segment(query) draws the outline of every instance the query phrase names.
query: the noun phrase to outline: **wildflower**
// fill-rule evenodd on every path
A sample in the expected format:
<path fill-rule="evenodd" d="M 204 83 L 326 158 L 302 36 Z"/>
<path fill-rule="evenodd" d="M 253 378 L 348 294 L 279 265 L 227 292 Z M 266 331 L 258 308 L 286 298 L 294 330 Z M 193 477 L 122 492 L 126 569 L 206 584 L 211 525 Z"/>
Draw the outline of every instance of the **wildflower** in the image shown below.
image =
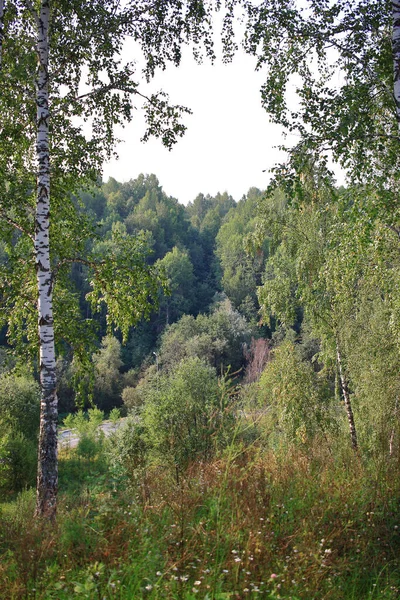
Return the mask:
<path fill-rule="evenodd" d="M 156 574 L 156 576 L 160 577 L 161 575 L 162 577 L 162 573 L 159 571 L 157 571 Z"/>
<path fill-rule="evenodd" d="M 151 591 L 151 590 L 153 586 L 150 584 L 149 584 L 145 586 L 145 589 L 149 591 Z"/>
<path fill-rule="evenodd" d="M 195 587 L 196 586 L 201 585 L 201 581 L 198 580 L 194 582 Z"/>
<path fill-rule="evenodd" d="M 270 579 L 275 579 L 279 576 L 277 574 L 273 573 L 270 575 Z"/>
<path fill-rule="evenodd" d="M 239 557 L 235 557 L 234 561 L 238 563 L 242 561 L 241 560 Z"/>

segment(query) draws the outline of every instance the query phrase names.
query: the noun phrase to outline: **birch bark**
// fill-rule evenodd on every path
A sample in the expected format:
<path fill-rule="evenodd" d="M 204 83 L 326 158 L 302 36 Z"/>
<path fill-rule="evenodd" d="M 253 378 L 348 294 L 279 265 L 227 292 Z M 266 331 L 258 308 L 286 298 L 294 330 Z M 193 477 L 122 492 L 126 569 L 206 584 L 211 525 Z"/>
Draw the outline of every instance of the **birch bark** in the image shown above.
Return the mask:
<path fill-rule="evenodd" d="M 399 131 L 400 133 L 400 1 L 392 1 L 393 30 L 392 31 L 392 45 L 393 67 L 393 89 L 396 111 L 396 115 Z"/>
<path fill-rule="evenodd" d="M 350 430 L 351 442 L 354 450 L 358 450 L 358 443 L 356 430 L 351 402 L 349 389 L 346 376 L 343 369 L 342 358 L 338 341 L 336 341 L 336 350 L 337 362 L 341 387 Z"/>
<path fill-rule="evenodd" d="M 2 53 L 4 34 L 4 10 L 5 0 L 0 0 L 0 72 L 2 68 Z"/>
<path fill-rule="evenodd" d="M 54 337 L 52 297 L 52 284 L 49 239 L 50 209 L 50 167 L 49 144 L 49 86 L 48 75 L 49 41 L 48 37 L 50 9 L 49 0 L 42 0 L 38 17 L 38 26 L 37 49 L 39 62 L 36 86 L 37 86 L 37 141 L 36 146 L 37 168 L 37 188 L 35 234 L 34 238 L 38 292 L 38 324 L 40 367 L 41 401 L 36 514 L 51 518 L 55 517 L 58 482 L 57 449 L 57 420 L 58 414 L 56 384 L 56 368 Z"/>

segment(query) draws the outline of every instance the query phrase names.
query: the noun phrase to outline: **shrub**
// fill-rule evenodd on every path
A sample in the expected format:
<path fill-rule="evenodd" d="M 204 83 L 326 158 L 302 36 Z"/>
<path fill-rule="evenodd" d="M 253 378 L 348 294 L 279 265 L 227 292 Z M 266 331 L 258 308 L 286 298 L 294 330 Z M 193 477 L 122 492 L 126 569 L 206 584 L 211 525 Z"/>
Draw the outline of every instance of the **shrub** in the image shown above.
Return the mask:
<path fill-rule="evenodd" d="M 145 401 L 139 413 L 131 417 L 123 428 L 115 434 L 116 443 L 112 453 L 121 458 L 130 470 L 144 464 L 146 456 L 159 463 L 174 465 L 177 473 L 185 469 L 189 463 L 197 459 L 206 460 L 213 454 L 218 445 L 222 446 L 229 442 L 234 422 L 233 414 L 229 406 L 231 398 L 225 379 L 218 380 L 215 370 L 195 356 L 181 361 L 173 372 L 159 375 L 149 380 L 143 393 Z"/>
<path fill-rule="evenodd" d="M 11 426 L 0 422 L 2 433 L 0 440 L 0 491 L 4 494 L 19 492 L 35 484 L 37 465 L 37 448 L 35 442 L 28 438 L 21 432 L 13 430 Z"/>
<path fill-rule="evenodd" d="M 290 341 L 285 341 L 273 351 L 273 360 L 268 363 L 259 381 L 258 402 L 260 407 L 265 409 L 265 415 L 264 422 L 271 432 L 274 432 L 290 441 L 304 443 L 311 439 L 319 432 L 323 432 L 335 425 L 335 417 L 327 384 L 314 371 L 310 363 L 302 360 L 296 346 Z"/>
<path fill-rule="evenodd" d="M 0 491 L 4 494 L 18 492 L 35 483 L 37 464 L 37 437 L 39 426 L 40 398 L 38 386 L 32 376 L 26 375 L 5 374 L 0 377 Z"/>
<path fill-rule="evenodd" d="M 0 418 L 11 424 L 13 429 L 20 432 L 27 438 L 36 441 L 39 428 L 40 400 L 40 394 L 38 385 L 31 375 L 23 375 L 8 374 L 0 376 Z"/>

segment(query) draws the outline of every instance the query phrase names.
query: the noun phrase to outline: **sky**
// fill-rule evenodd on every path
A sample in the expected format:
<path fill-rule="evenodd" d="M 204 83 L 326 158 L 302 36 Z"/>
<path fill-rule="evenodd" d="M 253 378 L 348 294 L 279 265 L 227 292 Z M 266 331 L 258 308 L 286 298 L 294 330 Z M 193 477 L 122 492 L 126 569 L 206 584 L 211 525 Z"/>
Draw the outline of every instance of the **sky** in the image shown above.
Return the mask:
<path fill-rule="evenodd" d="M 189 107 L 194 114 L 183 116 L 187 130 L 170 151 L 164 148 L 160 140 L 152 139 L 146 143 L 140 141 L 146 129 L 143 113 L 138 110 L 133 121 L 124 128 L 116 131 L 122 141 L 116 148 L 119 159 L 114 159 L 104 165 L 103 178 L 105 182 L 111 176 L 121 182 L 136 178 L 140 173 L 155 174 L 167 195 L 177 198 L 180 203 L 186 204 L 194 199 L 200 193 L 213 195 L 227 191 L 238 201 L 253 186 L 265 190 L 272 176 L 268 172 L 276 163 L 285 161 L 285 154 L 276 147 L 283 143 L 294 145 L 298 140 L 292 136 L 284 140 L 282 127 L 271 123 L 268 115 L 261 105 L 260 89 L 266 78 L 264 72 L 255 70 L 256 58 L 245 54 L 240 46 L 231 64 L 223 64 L 218 57 L 212 66 L 205 58 L 203 65 L 196 64 L 190 49 L 184 47 L 180 67 L 169 66 L 164 72 L 158 72 L 148 87 L 140 85 L 139 89 L 147 94 L 162 90 L 168 93 L 172 103 Z M 135 58 L 141 64 L 137 46 L 128 41 L 123 49 L 122 58 L 128 62 Z M 214 15 L 214 41 L 216 54 L 221 54 L 220 28 L 222 15 Z M 292 78 L 287 87 L 288 100 L 293 109 L 296 105 L 295 82 Z M 345 182 L 344 172 L 338 167 L 333 167 L 339 185 Z M 241 39 L 240 27 L 237 23 L 236 39 L 239 44 Z M 342 84 L 338 73 L 337 86 Z"/>
<path fill-rule="evenodd" d="M 263 80 L 263 74 L 255 71 L 255 59 L 239 51 L 231 64 L 225 65 L 218 60 L 211 66 L 208 62 L 197 66 L 188 49 L 179 67 L 170 67 L 165 71 L 157 74 L 151 85 L 152 90 L 162 89 L 168 93 L 173 103 L 188 106 L 194 113 L 183 118 L 188 130 L 171 151 L 164 149 L 160 140 L 153 139 L 146 143 L 139 142 L 145 130 L 144 118 L 138 110 L 135 120 L 117 133 L 123 141 L 116 147 L 120 159 L 111 161 L 105 165 L 103 176 L 105 182 L 110 176 L 122 182 L 135 178 L 141 173 L 155 173 L 167 195 L 177 198 L 180 203 L 186 204 L 194 199 L 200 192 L 213 195 L 227 191 L 238 201 L 253 186 L 263 189 L 267 187 L 270 177 L 267 171 L 280 159 L 285 156 L 275 148 L 282 142 L 281 128 L 270 123 L 267 113 L 262 109 L 260 90 Z"/>

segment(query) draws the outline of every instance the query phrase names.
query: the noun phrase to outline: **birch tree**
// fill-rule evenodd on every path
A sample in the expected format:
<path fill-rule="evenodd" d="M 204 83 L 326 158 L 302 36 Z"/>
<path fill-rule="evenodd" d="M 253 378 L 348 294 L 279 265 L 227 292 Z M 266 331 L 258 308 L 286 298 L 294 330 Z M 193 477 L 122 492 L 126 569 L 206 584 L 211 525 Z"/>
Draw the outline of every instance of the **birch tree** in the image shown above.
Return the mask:
<path fill-rule="evenodd" d="M 159 282 L 155 271 L 146 262 L 146 239 L 120 236 L 113 256 L 84 257 L 85 240 L 92 230 L 74 204 L 71 195 L 84 185 L 97 179 L 104 159 L 112 154 L 115 141 L 115 126 L 131 119 L 138 100 L 145 112 L 147 124 L 144 140 L 155 134 L 169 149 L 185 131 L 181 118 L 189 109 L 170 104 L 164 91 L 146 96 L 141 90 L 140 81 L 152 79 L 157 69 L 164 69 L 169 62 L 179 65 L 182 45 L 192 43 L 196 58 L 213 57 L 209 11 L 210 7 L 202 2 L 165 0 L 138 0 L 120 5 L 119 0 L 11 0 L 5 4 L 0 0 L 1 79 L 0 110 L 2 116 L 0 142 L 0 204 L 1 232 L 8 245 L 9 259 L 2 272 L 2 320 L 8 324 L 9 340 L 23 352 L 27 345 L 38 349 L 41 391 L 41 413 L 36 514 L 52 518 L 56 515 L 57 481 L 57 405 L 56 340 L 64 337 L 79 353 L 84 354 L 86 323 L 80 323 L 74 293 L 66 286 L 68 270 L 72 262 L 81 261 L 91 269 L 91 302 L 95 308 L 107 303 L 109 324 L 119 325 L 126 336 L 129 327 L 151 311 L 151 302 L 156 299 Z M 134 39 L 145 66 L 141 72 L 133 61 L 124 65 L 120 56 L 126 38 Z"/>
<path fill-rule="evenodd" d="M 288 134 L 294 134 L 297 141 L 286 144 L 287 160 L 273 169 L 274 175 L 270 190 L 280 187 L 292 201 L 300 219 L 308 193 L 310 166 L 318 180 L 317 191 L 331 184 L 332 175 L 328 167 L 331 157 L 344 168 L 351 186 L 353 210 L 346 210 L 347 226 L 346 235 L 355 234 L 353 247 L 373 245 L 374 224 L 383 224 L 400 239 L 400 213 L 398 201 L 400 186 L 400 129 L 400 4 L 394 0 L 331 0 L 308 0 L 304 3 L 296 0 L 270 0 L 247 6 L 248 16 L 245 44 L 246 51 L 257 58 L 257 68 L 266 72 L 265 83 L 262 88 L 262 103 L 274 122 L 283 126 Z M 316 280 L 315 265 L 321 265 L 322 254 L 309 263 L 306 271 L 303 256 L 294 250 L 299 261 L 294 279 L 267 274 L 264 285 L 260 290 L 260 302 L 265 307 L 274 303 L 278 314 L 294 308 L 284 301 L 294 295 L 301 297 L 307 290 L 313 292 L 302 298 L 305 310 L 314 314 L 314 323 L 330 325 L 326 330 L 326 339 L 331 339 L 331 351 L 335 356 L 353 447 L 358 445 L 342 343 L 340 338 L 341 318 L 353 297 L 352 284 L 357 285 L 358 274 L 353 269 L 352 255 L 341 250 L 346 246 L 337 235 L 341 228 L 340 221 L 332 229 L 337 246 L 329 252 L 329 264 L 324 265 Z M 333 189 L 326 199 L 326 209 L 337 202 L 338 198 Z M 260 231 L 269 219 L 260 211 Z M 396 290 L 391 290 L 391 296 L 396 298 L 394 305 L 400 301 Z M 315 200 L 315 196 L 308 199 L 308 210 Z"/>
<path fill-rule="evenodd" d="M 265 73 L 265 82 L 261 90 L 263 105 L 275 122 L 283 126 L 289 134 L 295 134 L 285 146 L 289 159 L 275 170 L 278 185 L 285 185 L 288 191 L 301 187 L 300 172 L 302 154 L 312 153 L 316 161 L 326 166 L 330 157 L 343 166 L 352 182 L 373 185 L 380 195 L 382 212 L 386 217 L 388 224 L 397 225 L 398 214 L 394 215 L 392 209 L 399 186 L 399 136 L 398 123 L 400 102 L 399 3 L 388 0 L 334 0 L 330 2 L 319 0 L 308 0 L 304 3 L 290 0 L 270 0 L 249 7 L 245 49 L 257 58 L 257 68 Z"/>
<path fill-rule="evenodd" d="M 400 3 L 395 0 L 393 0 L 392 3 L 393 28 L 392 35 L 392 45 L 393 67 L 393 93 L 395 105 L 397 122 L 400 133 Z"/>
<path fill-rule="evenodd" d="M 287 330 L 304 319 L 315 337 L 321 341 L 321 355 L 323 361 L 329 369 L 337 372 L 339 384 L 348 423 L 351 443 L 354 450 L 358 449 L 357 431 L 354 417 L 342 335 L 355 304 L 354 291 L 357 287 L 357 277 L 361 269 L 360 262 L 354 257 L 354 264 L 348 265 L 347 254 L 355 250 L 342 242 L 351 238 L 351 228 L 344 222 L 346 213 L 342 205 L 341 211 L 334 202 L 328 211 L 333 191 L 331 183 L 331 188 L 324 186 L 324 172 L 322 181 L 318 181 L 317 173 L 310 170 L 307 178 L 302 179 L 305 193 L 301 200 L 297 198 L 291 206 L 283 199 L 281 194 L 276 194 L 274 199 L 265 199 L 262 204 L 264 224 L 270 238 L 271 256 L 267 262 L 263 285 L 258 288 L 259 301 L 265 320 L 274 315 Z"/>

